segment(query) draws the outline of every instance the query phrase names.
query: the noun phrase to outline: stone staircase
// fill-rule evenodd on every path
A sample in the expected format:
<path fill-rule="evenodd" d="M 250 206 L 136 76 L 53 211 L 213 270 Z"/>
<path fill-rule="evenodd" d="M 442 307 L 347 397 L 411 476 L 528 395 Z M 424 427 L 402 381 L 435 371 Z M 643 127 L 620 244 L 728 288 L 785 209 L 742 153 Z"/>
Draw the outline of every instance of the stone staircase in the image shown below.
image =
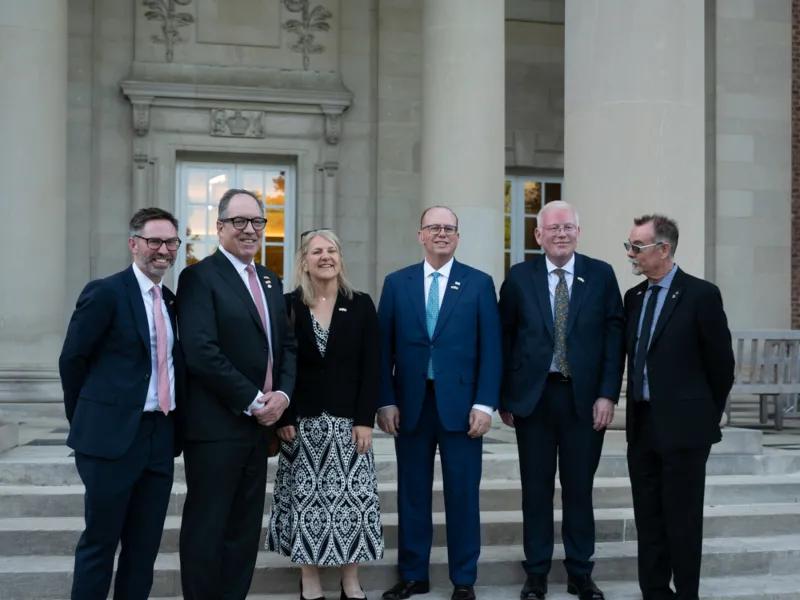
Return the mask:
<path fill-rule="evenodd" d="M 709 460 L 706 499 L 702 597 L 725 599 L 800 599 L 800 450 L 762 449 L 761 432 L 729 428 Z M 83 525 L 83 491 L 68 448 L 64 446 L 65 424 L 53 421 L 20 427 L 20 446 L 0 455 L 0 598 L 4 600 L 62 598 L 69 596 L 74 547 Z M 517 598 L 523 579 L 519 473 L 512 431 L 497 423 L 485 442 L 481 505 L 483 546 L 479 569 L 478 594 L 481 599 Z M 623 431 L 609 431 L 595 486 L 597 541 L 595 576 L 609 598 L 640 598 L 636 581 L 636 537 L 625 461 Z M 375 448 L 387 551 L 384 560 L 362 566 L 362 581 L 369 597 L 378 599 L 381 591 L 395 582 L 397 528 L 395 470 L 392 440 L 378 433 Z M 156 564 L 153 598 L 180 598 L 177 546 L 181 508 L 185 493 L 183 466 L 179 459 L 160 555 Z M 249 598 L 279 600 L 297 597 L 298 569 L 281 556 L 260 552 Z M 431 577 L 434 588 L 425 600 L 448 599 L 451 589 L 447 576 L 443 503 L 437 468 Z M 565 573 L 558 561 L 551 572 L 549 599 L 572 598 L 564 592 Z M 339 589 L 336 571 L 325 572 L 325 587 L 332 592 Z M 563 557 L 563 549 L 557 545 L 556 557 Z"/>

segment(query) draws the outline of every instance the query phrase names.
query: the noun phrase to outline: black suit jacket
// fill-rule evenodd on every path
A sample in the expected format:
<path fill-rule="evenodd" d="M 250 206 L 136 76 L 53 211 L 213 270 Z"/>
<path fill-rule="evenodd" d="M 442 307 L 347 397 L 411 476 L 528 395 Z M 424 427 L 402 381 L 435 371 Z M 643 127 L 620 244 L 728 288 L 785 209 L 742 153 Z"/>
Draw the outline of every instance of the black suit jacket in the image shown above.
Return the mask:
<path fill-rule="evenodd" d="M 353 418 L 355 425 L 373 427 L 378 393 L 379 340 L 377 315 L 373 301 L 367 294 L 355 292 L 351 300 L 339 292 L 333 312 L 325 356 L 319 354 L 309 309 L 300 299 L 296 291 L 286 295 L 287 304 L 297 341 L 297 366 L 298 376 L 291 405 L 279 425 L 290 424 L 299 416 L 318 416 L 324 411 L 339 417 Z"/>
<path fill-rule="evenodd" d="M 714 285 L 677 269 L 654 330 L 646 361 L 653 422 L 657 439 L 653 441 L 663 449 L 698 448 L 718 442 L 721 438 L 719 422 L 734 379 L 734 359 L 731 339 L 719 289 Z M 628 389 L 632 389 L 633 362 L 639 319 L 648 282 L 644 281 L 625 293 L 626 337 L 628 360 Z M 635 412 L 630 405 L 627 414 L 626 433 L 629 442 L 636 442 Z"/>
<path fill-rule="evenodd" d="M 178 289 L 178 312 L 179 330 L 188 369 L 186 406 L 181 421 L 185 441 L 250 439 L 269 433 L 253 417 L 243 414 L 263 386 L 268 362 L 268 343 L 257 309 L 247 288 L 234 267 L 225 255 L 218 251 L 181 272 Z M 288 325 L 281 283 L 278 276 L 261 266 L 255 266 L 269 310 L 273 359 L 273 389 L 282 391 L 291 397 L 295 384 L 296 347 L 294 337 Z"/>
<path fill-rule="evenodd" d="M 576 253 L 567 324 L 567 359 L 570 366 L 576 410 L 580 418 L 591 420 L 594 402 L 600 397 L 618 401 L 624 364 L 623 315 L 621 295 L 612 269 L 608 263 Z M 554 344 L 554 328 L 545 255 L 540 255 L 533 260 L 513 265 L 501 287 L 499 303 L 503 334 L 503 379 L 501 408 L 523 417 L 532 414 L 542 395 L 553 356 Z"/>
<path fill-rule="evenodd" d="M 120 458 L 131 445 L 137 432 L 148 390 L 151 375 L 150 336 L 144 302 L 133 268 L 129 268 L 108 277 L 90 282 L 81 293 L 69 324 L 59 362 L 66 415 L 70 423 L 68 446 L 83 454 L 110 459 Z M 173 351 L 175 379 L 176 410 L 181 406 L 184 383 L 183 358 L 178 340 L 174 305 L 175 297 L 167 287 L 162 285 L 162 293 L 169 313 L 175 340 Z M 180 445 L 176 437 L 175 454 L 180 454 Z"/>

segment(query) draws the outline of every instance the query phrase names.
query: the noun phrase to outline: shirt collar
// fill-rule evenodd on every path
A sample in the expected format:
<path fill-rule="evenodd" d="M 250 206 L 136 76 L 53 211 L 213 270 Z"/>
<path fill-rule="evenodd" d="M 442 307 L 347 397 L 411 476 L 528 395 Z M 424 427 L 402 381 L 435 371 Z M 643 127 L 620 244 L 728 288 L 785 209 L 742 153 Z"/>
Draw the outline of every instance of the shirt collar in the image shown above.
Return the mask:
<path fill-rule="evenodd" d="M 161 283 L 156 284 L 143 273 L 136 263 L 132 263 L 132 268 L 141 292 L 144 295 L 149 294 L 152 287 L 157 286 L 161 289 Z"/>
<path fill-rule="evenodd" d="M 440 268 L 438 270 L 433 268 L 426 259 L 423 263 L 424 275 L 426 279 L 431 276 L 433 272 L 437 272 L 446 279 L 448 279 L 454 261 L 454 257 L 450 257 L 452 258 Z"/>
<path fill-rule="evenodd" d="M 242 261 L 237 257 L 225 249 L 224 249 L 221 244 L 218 248 L 223 255 L 229 260 L 236 270 L 240 275 L 245 270 L 247 266 L 255 264 L 253 262 L 247 263 Z"/>
<path fill-rule="evenodd" d="M 656 285 L 665 289 L 669 289 L 676 273 L 678 266 L 675 262 L 670 270 L 661 280 L 656 283 L 652 283 L 648 281 L 648 290 Z"/>
<path fill-rule="evenodd" d="M 573 253 L 568 262 L 562 267 L 558 267 L 552 263 L 545 254 L 545 259 L 548 275 L 553 273 L 553 271 L 559 268 L 563 270 L 568 274 L 574 274 L 575 254 Z"/>

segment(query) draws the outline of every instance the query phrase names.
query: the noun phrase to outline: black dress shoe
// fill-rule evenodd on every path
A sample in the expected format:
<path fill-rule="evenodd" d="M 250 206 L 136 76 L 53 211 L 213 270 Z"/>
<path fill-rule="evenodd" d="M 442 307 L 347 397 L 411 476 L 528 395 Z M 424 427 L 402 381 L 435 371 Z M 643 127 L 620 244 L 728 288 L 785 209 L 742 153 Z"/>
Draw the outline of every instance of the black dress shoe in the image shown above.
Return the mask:
<path fill-rule="evenodd" d="M 578 596 L 579 600 L 604 600 L 604 595 L 589 575 L 578 577 L 568 576 L 567 592 Z"/>
<path fill-rule="evenodd" d="M 382 598 L 385 600 L 404 600 L 415 594 L 419 594 L 428 593 L 430 588 L 429 581 L 418 581 L 411 580 L 407 581 L 402 581 L 383 593 Z"/>
<path fill-rule="evenodd" d="M 451 596 L 451 600 L 475 600 L 476 597 L 473 586 L 469 585 L 456 585 Z"/>
<path fill-rule="evenodd" d="M 542 574 L 529 574 L 526 579 L 525 583 L 520 593 L 520 600 L 542 600 L 545 596 L 547 592 L 547 576 Z"/>

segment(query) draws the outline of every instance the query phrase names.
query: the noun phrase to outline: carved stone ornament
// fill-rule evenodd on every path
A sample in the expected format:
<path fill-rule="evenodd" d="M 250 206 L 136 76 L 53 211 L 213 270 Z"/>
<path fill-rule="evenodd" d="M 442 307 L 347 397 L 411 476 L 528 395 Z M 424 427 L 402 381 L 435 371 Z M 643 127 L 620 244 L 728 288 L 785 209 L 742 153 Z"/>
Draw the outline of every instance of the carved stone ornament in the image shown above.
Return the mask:
<path fill-rule="evenodd" d="M 177 6 L 189 6 L 193 0 L 141 0 L 146 9 L 145 16 L 147 20 L 160 22 L 161 28 L 161 36 L 155 35 L 151 37 L 152 42 L 165 45 L 165 58 L 168 63 L 173 61 L 175 44 L 184 41 L 177 30 L 195 22 L 192 14 L 185 12 L 177 12 Z"/>
<path fill-rule="evenodd" d="M 264 138 L 266 135 L 263 123 L 264 111 L 248 111 L 225 109 L 211 109 L 210 114 L 210 135 L 217 137 L 233 137 Z"/>
<path fill-rule="evenodd" d="M 283 0 L 283 5 L 289 12 L 300 13 L 301 19 L 290 19 L 283 23 L 282 28 L 287 31 L 298 36 L 297 42 L 289 46 L 291 50 L 302 54 L 303 60 L 303 69 L 308 71 L 310 64 L 310 55 L 322 53 L 325 49 L 324 45 L 315 43 L 314 31 L 330 31 L 330 25 L 327 21 L 332 17 L 332 13 L 324 6 L 318 5 L 311 9 L 309 0 Z"/>
<path fill-rule="evenodd" d="M 132 110 L 133 128 L 137 136 L 145 136 L 149 132 L 150 122 L 150 104 L 153 99 L 149 99 L 142 101 L 136 101 L 132 102 L 133 112 Z"/>
<path fill-rule="evenodd" d="M 321 106 L 325 117 L 325 138 L 328 144 L 335 145 L 339 143 L 341 135 L 342 119 L 342 111 L 340 107 Z"/>

